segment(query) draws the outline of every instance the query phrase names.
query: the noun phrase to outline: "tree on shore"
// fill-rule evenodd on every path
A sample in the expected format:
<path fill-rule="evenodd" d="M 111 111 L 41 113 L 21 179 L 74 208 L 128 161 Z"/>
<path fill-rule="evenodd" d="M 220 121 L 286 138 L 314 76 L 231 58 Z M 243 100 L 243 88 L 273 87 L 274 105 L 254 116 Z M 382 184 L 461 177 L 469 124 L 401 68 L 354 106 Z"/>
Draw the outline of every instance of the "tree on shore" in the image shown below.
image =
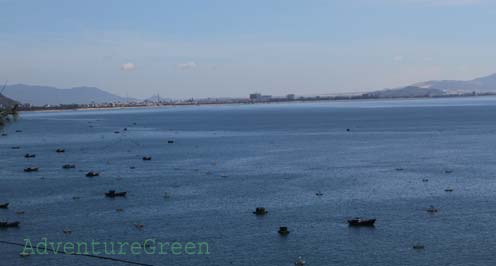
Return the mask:
<path fill-rule="evenodd" d="M 3 87 L 0 91 L 0 128 L 1 128 L 7 123 L 16 119 L 18 115 L 17 108 L 18 108 L 18 104 L 14 101 L 8 98 L 3 95 L 3 91 L 5 90 L 7 83 L 6 81 Z"/>

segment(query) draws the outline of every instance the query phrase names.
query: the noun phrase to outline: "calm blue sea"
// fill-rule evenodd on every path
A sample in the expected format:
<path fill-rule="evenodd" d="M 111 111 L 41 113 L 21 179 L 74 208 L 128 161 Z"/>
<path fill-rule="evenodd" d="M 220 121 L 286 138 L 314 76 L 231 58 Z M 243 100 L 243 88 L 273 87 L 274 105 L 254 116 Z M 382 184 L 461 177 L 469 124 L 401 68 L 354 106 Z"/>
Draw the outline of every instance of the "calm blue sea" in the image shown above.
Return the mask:
<path fill-rule="evenodd" d="M 22 243 L 27 238 L 35 242 L 45 237 L 50 241 L 143 241 L 150 238 L 165 242 L 208 242 L 210 255 L 115 255 L 111 257 L 154 265 L 240 265 L 289 266 L 301 255 L 309 266 L 343 266 L 496 265 L 496 240 L 494 226 L 496 215 L 496 97 L 475 98 L 242 105 L 175 107 L 166 108 L 30 113 L 22 113 L 18 121 L 3 130 L 9 135 L 0 137 L 0 203 L 10 202 L 10 209 L 0 209 L 0 220 L 21 221 L 21 227 L 0 230 L 0 240 Z M 57 255 L 35 255 L 20 257 L 21 247 L 0 244 L 0 265 L 127 265 L 122 263 L 77 256 Z M 350 228 L 346 220 L 356 216 L 376 218 L 376 228 Z M 126 198 L 105 199 L 104 192 L 112 189 L 129 192 Z M 259 206 L 268 208 L 269 213 L 262 218 L 251 213 Z M 279 226 L 287 226 L 291 233 L 283 238 L 277 233 Z M 87 171 L 99 171 L 101 176 L 91 178 L 84 177 Z M 435 215 L 425 212 L 431 204 L 440 210 Z M 39 172 L 25 173 L 23 169 L 30 166 L 39 167 Z M 62 169 L 63 164 L 76 164 L 76 169 Z M 415 244 L 424 244 L 425 250 L 413 250 Z M 36 154 L 35 158 L 23 158 L 26 153 Z M 56 148 L 64 148 L 66 153 L 55 153 Z M 152 161 L 143 161 L 142 156 L 152 156 Z M 137 229 L 134 224 L 144 224 L 144 229 Z M 64 234 L 63 229 L 71 229 L 73 234 Z"/>

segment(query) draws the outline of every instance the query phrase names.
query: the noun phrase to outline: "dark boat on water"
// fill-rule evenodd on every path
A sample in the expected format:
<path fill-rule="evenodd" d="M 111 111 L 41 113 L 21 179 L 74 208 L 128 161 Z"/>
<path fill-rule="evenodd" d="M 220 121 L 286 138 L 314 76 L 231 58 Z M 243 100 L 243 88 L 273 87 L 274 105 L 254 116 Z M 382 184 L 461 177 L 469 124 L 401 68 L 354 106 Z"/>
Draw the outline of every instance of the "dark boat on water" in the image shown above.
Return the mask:
<path fill-rule="evenodd" d="M 106 195 L 104 196 L 113 198 L 116 197 L 125 197 L 127 194 L 127 192 L 117 192 L 114 190 L 110 190 L 104 194 Z"/>
<path fill-rule="evenodd" d="M 33 158 L 37 156 L 34 154 L 30 154 L 28 153 L 23 156 L 26 158 Z"/>
<path fill-rule="evenodd" d="M 56 152 L 59 153 L 64 153 L 65 151 L 65 149 L 58 148 L 57 150 L 56 148 Z"/>
<path fill-rule="evenodd" d="M 174 142 L 174 140 L 168 140 L 168 144 L 173 144 Z"/>
<path fill-rule="evenodd" d="M 72 169 L 76 167 L 74 164 L 66 164 L 61 168 L 66 169 Z"/>
<path fill-rule="evenodd" d="M 14 222 L 0 222 L 0 228 L 18 227 L 19 227 L 20 222 L 18 221 Z"/>
<path fill-rule="evenodd" d="M 369 219 L 356 218 L 348 220 L 348 222 L 349 226 L 374 226 L 376 219 Z"/>
<path fill-rule="evenodd" d="M 287 227 L 280 227 L 278 231 L 279 234 L 283 236 L 288 235 L 290 232 Z"/>
<path fill-rule="evenodd" d="M 24 172 L 36 172 L 40 169 L 37 167 L 28 167 L 24 169 Z"/>
<path fill-rule="evenodd" d="M 10 148 L 12 149 L 20 149 L 20 146 L 14 146 L 12 147 Z"/>
<path fill-rule="evenodd" d="M 8 201 L 7 203 L 1 204 L 0 203 L 0 208 L 5 209 L 7 209 L 9 205 Z"/>
<path fill-rule="evenodd" d="M 100 173 L 91 171 L 87 173 L 86 176 L 87 177 L 95 177 L 100 175 L 98 174 Z"/>
<path fill-rule="evenodd" d="M 268 213 L 268 212 L 265 208 L 261 207 L 257 207 L 255 211 L 254 210 L 253 214 L 260 215 L 264 215 Z"/>
<path fill-rule="evenodd" d="M 145 156 L 141 159 L 145 161 L 149 161 L 153 158 L 149 156 Z"/>

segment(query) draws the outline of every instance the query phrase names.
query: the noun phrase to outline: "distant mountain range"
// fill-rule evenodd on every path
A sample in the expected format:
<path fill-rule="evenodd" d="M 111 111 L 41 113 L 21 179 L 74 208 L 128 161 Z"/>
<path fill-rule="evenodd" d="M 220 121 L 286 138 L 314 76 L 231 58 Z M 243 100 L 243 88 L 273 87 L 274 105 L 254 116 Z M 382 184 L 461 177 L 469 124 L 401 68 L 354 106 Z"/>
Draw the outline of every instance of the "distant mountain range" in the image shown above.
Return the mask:
<path fill-rule="evenodd" d="M 416 83 L 409 86 L 392 89 L 387 89 L 368 93 L 368 95 L 381 98 L 413 97 L 428 97 L 448 95 L 472 93 L 474 92 L 479 93 L 496 93 L 496 74 L 491 75 L 466 81 L 450 80 L 436 80 Z"/>
<path fill-rule="evenodd" d="M 121 102 L 125 102 L 136 99 L 120 97 L 95 87 L 78 87 L 67 89 L 62 89 L 46 86 L 39 86 L 20 84 L 16 84 L 7 86 L 4 91 L 4 95 L 21 103 L 28 103 L 37 106 L 67 104 L 81 104 L 98 103 Z"/>
<path fill-rule="evenodd" d="M 94 87 L 78 87 L 67 89 L 62 89 L 46 86 L 38 86 L 21 84 L 11 85 L 6 87 L 3 94 L 0 94 L 0 105 L 12 105 L 16 101 L 22 103 L 28 103 L 35 106 L 69 104 L 111 103 L 119 102 L 124 103 L 130 101 L 137 101 L 133 98 L 127 98 L 118 96 Z M 458 94 L 477 93 L 496 93 L 496 74 L 467 81 L 449 80 L 435 80 L 417 83 L 404 87 L 374 91 L 365 94 L 368 96 L 379 98 L 421 97 L 432 97 Z M 153 96 L 148 99 L 149 101 L 168 100 L 157 96 Z"/>

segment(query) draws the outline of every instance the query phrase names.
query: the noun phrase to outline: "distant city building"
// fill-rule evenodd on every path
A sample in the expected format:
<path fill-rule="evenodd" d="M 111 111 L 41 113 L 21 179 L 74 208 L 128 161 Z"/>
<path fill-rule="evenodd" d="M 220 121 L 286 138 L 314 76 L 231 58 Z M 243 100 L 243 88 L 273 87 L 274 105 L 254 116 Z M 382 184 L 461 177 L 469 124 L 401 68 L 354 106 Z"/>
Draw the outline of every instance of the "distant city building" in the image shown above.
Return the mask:
<path fill-rule="evenodd" d="M 253 93 L 249 95 L 250 99 L 253 100 L 260 100 L 262 97 L 263 96 L 259 93 Z"/>
<path fill-rule="evenodd" d="M 255 101 L 268 101 L 272 99 L 272 96 L 270 95 L 263 95 L 260 93 L 253 93 L 248 96 L 250 96 L 250 100 Z"/>

